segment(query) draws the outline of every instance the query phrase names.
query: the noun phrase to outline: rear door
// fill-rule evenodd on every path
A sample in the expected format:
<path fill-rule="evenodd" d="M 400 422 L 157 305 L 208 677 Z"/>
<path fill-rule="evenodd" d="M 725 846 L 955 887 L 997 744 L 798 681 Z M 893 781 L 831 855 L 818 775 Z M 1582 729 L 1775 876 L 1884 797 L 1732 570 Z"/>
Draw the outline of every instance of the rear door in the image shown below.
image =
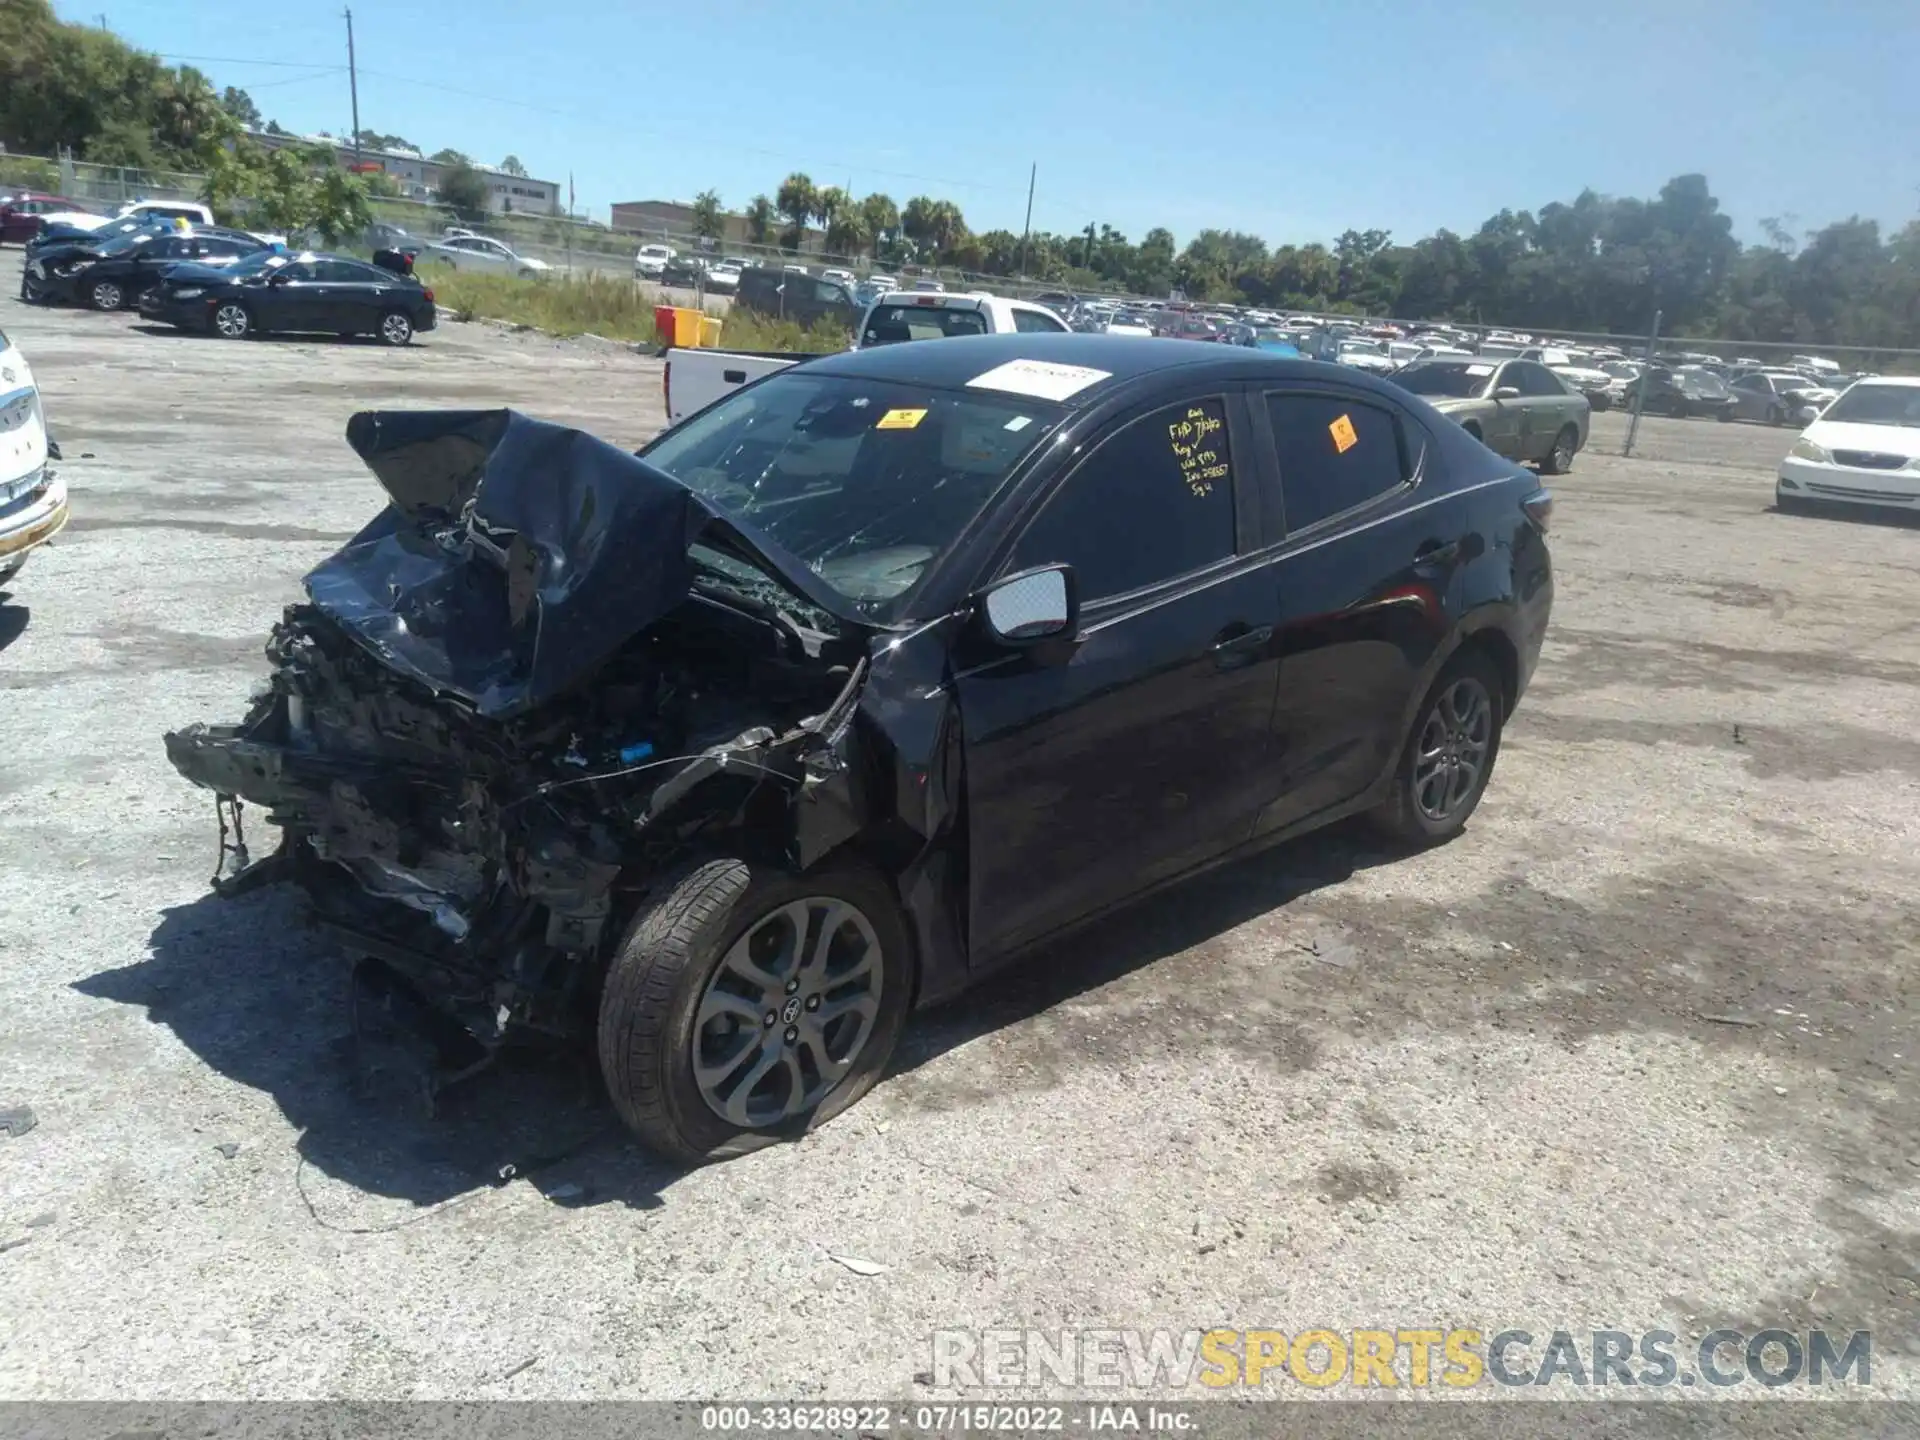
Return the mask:
<path fill-rule="evenodd" d="M 1070 654 L 1047 662 L 1035 652 L 956 654 L 956 686 L 962 719 L 970 844 L 971 945 L 985 959 L 1130 897 L 1244 842 L 1272 787 L 1266 770 L 1276 670 L 1272 645 L 1278 604 L 1271 566 L 1258 558 L 1258 494 L 1240 456 L 1252 443 L 1240 390 L 1209 388 L 1117 418 L 1042 499 L 991 573 L 1006 574 L 1057 561 L 1073 565 L 1083 606 L 1079 634 Z"/>
<path fill-rule="evenodd" d="M 386 295 L 385 272 L 344 260 L 328 260 L 317 262 L 318 279 L 329 291 L 326 307 L 333 318 L 333 328 L 340 333 L 370 333 L 376 330 Z"/>
<path fill-rule="evenodd" d="M 1420 423 L 1380 396 L 1317 383 L 1266 390 L 1255 409 L 1272 508 L 1283 512 L 1284 537 L 1275 548 L 1273 566 L 1281 619 L 1277 639 L 1279 682 L 1273 725 L 1276 769 L 1282 790 L 1258 818 L 1259 832 L 1288 828 L 1351 800 L 1366 790 L 1397 757 L 1413 689 L 1445 634 L 1448 597 L 1467 537 L 1452 530 L 1458 507 L 1418 503 L 1430 440 Z"/>

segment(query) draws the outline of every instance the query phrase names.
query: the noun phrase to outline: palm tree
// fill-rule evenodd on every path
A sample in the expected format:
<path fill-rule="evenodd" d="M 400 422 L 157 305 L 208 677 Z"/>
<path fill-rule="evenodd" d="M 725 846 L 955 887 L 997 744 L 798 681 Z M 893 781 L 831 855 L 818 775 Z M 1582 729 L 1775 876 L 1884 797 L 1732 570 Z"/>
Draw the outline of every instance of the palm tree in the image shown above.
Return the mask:
<path fill-rule="evenodd" d="M 774 206 L 767 196 L 761 194 L 755 196 L 745 209 L 744 214 L 747 241 L 751 244 L 764 246 L 770 242 L 773 232 Z"/>
<path fill-rule="evenodd" d="M 899 230 L 901 221 L 899 212 L 890 196 L 883 193 L 874 193 L 865 197 L 860 206 L 862 224 L 876 261 L 883 244 Z"/>
<path fill-rule="evenodd" d="M 804 243 L 807 223 L 819 212 L 819 194 L 809 176 L 802 172 L 794 172 L 783 181 L 777 192 L 775 203 L 777 211 L 789 221 L 782 238 L 782 246 L 790 252 L 799 250 Z"/>

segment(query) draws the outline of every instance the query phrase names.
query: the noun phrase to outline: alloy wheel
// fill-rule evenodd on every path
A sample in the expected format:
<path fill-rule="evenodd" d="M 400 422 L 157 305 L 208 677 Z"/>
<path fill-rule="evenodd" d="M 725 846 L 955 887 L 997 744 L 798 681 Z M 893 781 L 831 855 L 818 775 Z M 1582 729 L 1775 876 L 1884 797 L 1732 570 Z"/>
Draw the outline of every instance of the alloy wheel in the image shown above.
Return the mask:
<path fill-rule="evenodd" d="M 860 908 L 833 896 L 808 896 L 783 905 L 758 920 L 730 946 L 709 981 L 694 1018 L 692 1042 L 693 1079 L 713 1113 L 741 1129 L 765 1128 L 815 1109 L 848 1073 L 873 1030 L 880 1008 L 884 957 L 874 927 Z"/>
<path fill-rule="evenodd" d="M 387 315 L 382 322 L 381 334 L 386 343 L 397 346 L 407 344 L 413 335 L 412 327 L 406 316 L 395 313 Z"/>
<path fill-rule="evenodd" d="M 214 326 L 221 335 L 227 338 L 243 338 L 249 329 L 250 321 L 245 309 L 236 302 L 220 305 L 214 316 Z"/>
<path fill-rule="evenodd" d="M 1434 702 L 1424 723 L 1414 762 L 1414 796 L 1423 815 L 1432 822 L 1445 822 L 1475 795 L 1484 775 L 1494 726 L 1491 696 L 1479 678 L 1469 675 L 1456 679 Z"/>
<path fill-rule="evenodd" d="M 92 287 L 91 297 L 94 307 L 102 311 L 120 309 L 124 298 L 121 288 L 116 283 L 103 281 Z"/>
<path fill-rule="evenodd" d="M 1574 441 L 1563 432 L 1556 441 L 1552 454 L 1552 462 L 1556 471 L 1563 473 L 1572 466 L 1574 455 Z"/>

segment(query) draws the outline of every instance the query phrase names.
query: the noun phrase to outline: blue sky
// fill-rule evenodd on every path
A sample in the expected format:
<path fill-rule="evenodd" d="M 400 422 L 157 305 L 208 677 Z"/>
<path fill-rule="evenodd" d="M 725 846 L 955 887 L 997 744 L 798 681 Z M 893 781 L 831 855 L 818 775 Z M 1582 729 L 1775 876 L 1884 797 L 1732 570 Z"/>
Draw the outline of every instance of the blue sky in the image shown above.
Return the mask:
<path fill-rule="evenodd" d="M 1442 226 L 1468 232 L 1502 206 L 1533 209 L 1582 189 L 1648 197 L 1672 174 L 1703 171 L 1743 239 L 1758 240 L 1761 216 L 1793 217 L 1800 231 L 1857 213 L 1896 227 L 1920 213 L 1920 5 L 1910 0 L 1665 0 L 1341 0 L 1168 0 L 972 0 L 962 7 L 817 0 L 623 4 L 618 0 L 361 0 L 355 6 L 362 125 L 493 162 L 513 152 L 540 178 L 576 179 L 580 207 L 602 218 L 612 200 L 688 197 L 710 186 L 734 209 L 799 168 L 819 183 L 955 199 L 973 229 L 1021 229 L 1029 163 L 1038 163 L 1035 228 L 1068 231 L 1105 221 L 1134 238 L 1163 223 L 1184 243 L 1199 227 L 1248 229 L 1274 243 L 1328 240 L 1345 228 L 1383 228 L 1407 242 Z M 337 4 L 295 0 L 55 0 L 63 19 L 106 23 L 135 44 L 196 63 L 216 84 L 246 87 L 266 114 L 297 131 L 349 129 L 344 30 Z"/>

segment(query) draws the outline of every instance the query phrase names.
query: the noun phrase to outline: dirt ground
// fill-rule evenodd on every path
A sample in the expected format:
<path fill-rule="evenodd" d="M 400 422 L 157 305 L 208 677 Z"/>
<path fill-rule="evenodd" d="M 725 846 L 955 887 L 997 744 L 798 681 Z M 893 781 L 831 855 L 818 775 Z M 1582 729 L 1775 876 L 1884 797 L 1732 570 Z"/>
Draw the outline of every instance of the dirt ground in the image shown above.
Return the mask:
<path fill-rule="evenodd" d="M 1346 831 L 1307 840 L 1166 895 L 912 1027 L 892 1075 L 857 1109 L 802 1143 L 688 1174 L 653 1163 L 552 1070 L 520 1066 L 473 1084 L 435 1121 L 350 1082 L 344 972 L 278 893 L 212 902 L 213 811 L 164 761 L 161 731 L 186 720 L 236 717 L 264 667 L 259 645 L 302 574 L 371 515 L 379 494 L 341 439 L 347 415 L 368 406 L 516 407 L 637 445 L 662 423 L 660 364 L 621 350 L 455 324 L 400 352 L 368 344 L 212 341 L 148 332 L 132 317 L 28 309 L 1 298 L 0 323 L 35 365 L 75 497 L 71 529 L 23 570 L 0 612 L 0 1107 L 31 1106 L 36 1128 L 0 1141 L 0 1388 L 4 1398 L 930 1396 L 930 1334 L 948 1327 L 1364 1327 L 1873 1330 L 1875 1394 L 1913 1396 L 1920 1331 L 1920 528 L 1770 513 L 1778 430 L 1649 419 L 1629 461 L 1612 415 L 1556 491 L 1557 610 L 1537 678 L 1512 723 L 1488 799 L 1461 840 L 1431 853 L 1395 856 Z"/>

